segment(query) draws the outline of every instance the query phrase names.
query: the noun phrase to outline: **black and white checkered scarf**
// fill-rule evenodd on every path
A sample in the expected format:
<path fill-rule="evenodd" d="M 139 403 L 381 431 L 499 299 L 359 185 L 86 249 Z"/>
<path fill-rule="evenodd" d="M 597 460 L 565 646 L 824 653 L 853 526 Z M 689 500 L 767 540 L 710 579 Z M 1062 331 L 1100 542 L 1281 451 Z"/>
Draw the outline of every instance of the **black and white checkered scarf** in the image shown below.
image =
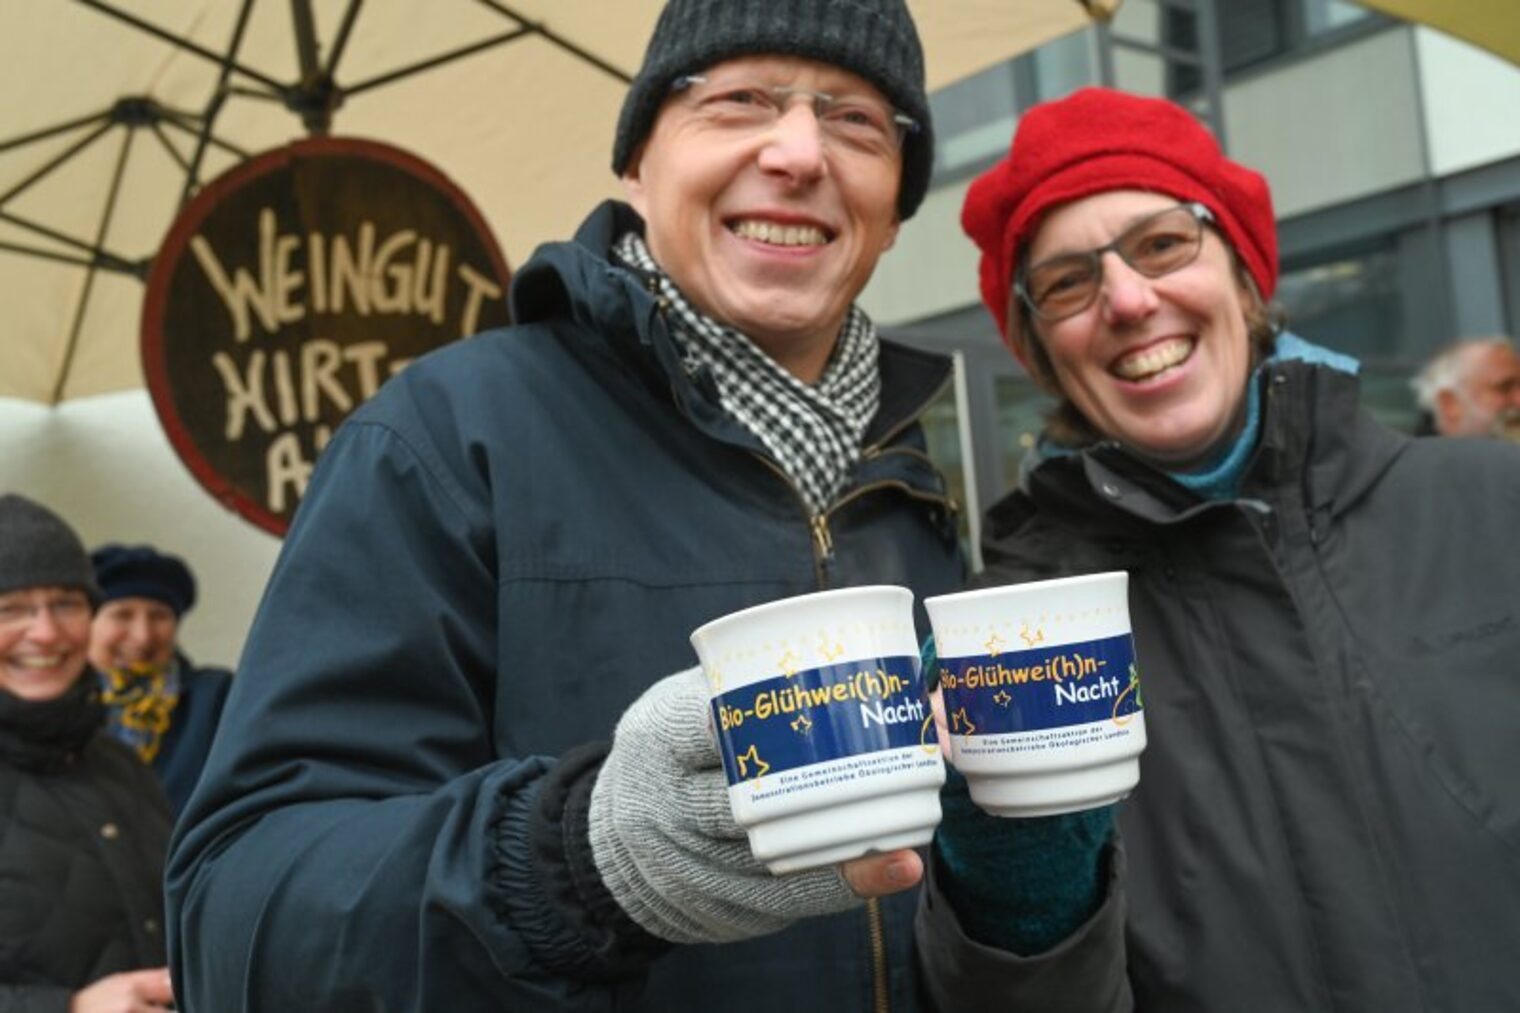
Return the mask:
<path fill-rule="evenodd" d="M 813 385 L 805 384 L 770 358 L 749 337 L 708 317 L 690 304 L 654 260 L 641 236 L 630 231 L 613 250 L 624 263 L 655 281 L 658 292 L 671 306 L 671 328 L 689 371 L 702 364 L 712 369 L 723 408 L 764 444 L 815 515 L 822 513 L 845 483 L 860 454 L 863 434 L 879 408 L 881 392 L 878 339 L 874 324 L 858 306 L 851 306 L 832 355 L 820 379 Z"/>

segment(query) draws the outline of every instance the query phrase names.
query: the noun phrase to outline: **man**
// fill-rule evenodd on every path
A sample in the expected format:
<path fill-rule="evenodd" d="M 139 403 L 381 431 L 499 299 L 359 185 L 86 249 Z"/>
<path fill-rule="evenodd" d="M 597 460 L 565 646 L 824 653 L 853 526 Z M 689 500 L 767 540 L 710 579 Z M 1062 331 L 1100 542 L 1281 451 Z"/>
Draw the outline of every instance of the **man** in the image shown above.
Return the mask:
<path fill-rule="evenodd" d="M 111 733 L 136 751 L 140 759 L 152 766 L 176 815 L 182 809 L 199 776 L 231 684 L 231 674 L 223 669 L 197 667 L 178 647 L 179 622 L 196 601 L 196 582 L 185 561 L 149 546 L 109 544 L 96 549 L 90 556 L 103 601 L 91 625 L 90 662 L 101 674 Z"/>
<path fill-rule="evenodd" d="M 73 530 L 52 511 L 17 494 L 0 495 L 0 1010 L 93 1012 L 172 1009 L 173 996 L 165 963 L 161 882 L 170 825 L 169 810 L 152 776 L 126 748 L 102 733 L 104 718 L 99 688 L 87 658 L 92 613 L 99 595 L 84 548 Z"/>
<path fill-rule="evenodd" d="M 706 620 L 756 603 L 836 585 L 903 583 L 923 596 L 956 588 L 962 572 L 944 483 L 926 459 L 916 418 L 947 380 L 944 360 L 881 342 L 854 300 L 926 190 L 933 147 L 918 38 L 902 0 L 672 0 L 663 11 L 619 122 L 612 160 L 630 201 L 598 208 L 572 242 L 543 246 L 513 281 L 513 327 L 451 347 L 412 366 L 344 425 L 324 454 L 264 596 L 216 744 L 178 830 L 169 877 L 175 975 L 187 1009 L 688 1010 L 914 1009 L 910 897 L 876 898 L 915 884 L 923 866 L 907 851 L 778 879 L 756 864 L 731 817 L 688 634 Z"/>
<path fill-rule="evenodd" d="M 1413 381 L 1418 404 L 1425 414 L 1422 428 L 1426 434 L 1449 436 L 1501 436 L 1520 440 L 1520 357 L 1511 341 L 1501 336 L 1460 340 L 1445 347 L 1430 360 Z"/>

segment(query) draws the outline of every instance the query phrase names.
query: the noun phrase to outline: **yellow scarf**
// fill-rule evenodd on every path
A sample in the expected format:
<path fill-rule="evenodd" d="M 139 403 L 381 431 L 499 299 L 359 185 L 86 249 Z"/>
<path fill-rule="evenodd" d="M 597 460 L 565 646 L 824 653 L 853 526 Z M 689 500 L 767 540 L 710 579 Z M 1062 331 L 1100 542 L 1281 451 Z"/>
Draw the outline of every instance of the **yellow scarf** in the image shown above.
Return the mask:
<path fill-rule="evenodd" d="M 134 663 L 128 666 L 103 673 L 102 701 L 108 708 L 108 728 L 114 736 L 132 748 L 144 763 L 151 764 L 158 754 L 164 735 L 170 727 L 171 715 L 179 699 L 178 677 L 171 678 L 170 668 L 141 663 Z"/>

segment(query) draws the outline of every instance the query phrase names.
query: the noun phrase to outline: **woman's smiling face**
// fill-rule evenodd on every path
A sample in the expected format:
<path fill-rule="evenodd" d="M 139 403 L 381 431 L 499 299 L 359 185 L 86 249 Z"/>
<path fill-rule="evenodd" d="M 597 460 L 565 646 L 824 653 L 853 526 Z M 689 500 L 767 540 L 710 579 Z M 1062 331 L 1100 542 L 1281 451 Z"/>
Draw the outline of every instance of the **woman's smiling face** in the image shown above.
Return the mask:
<path fill-rule="evenodd" d="M 1081 312 L 1057 321 L 1034 321 L 1035 337 L 1042 344 L 1061 391 L 1096 430 L 1147 458 L 1173 468 L 1196 464 L 1239 429 L 1252 355 L 1245 312 L 1250 297 L 1240 282 L 1231 251 L 1217 233 L 1205 227 L 1201 249 L 1193 262 L 1159 278 L 1144 277 L 1111 252 L 1102 256 L 1102 281 L 1095 301 Z M 1040 226 L 1025 256 L 1028 264 L 1038 264 L 1053 257 L 1103 247 L 1135 222 L 1181 202 L 1163 194 L 1124 190 L 1094 195 L 1054 209 Z"/>

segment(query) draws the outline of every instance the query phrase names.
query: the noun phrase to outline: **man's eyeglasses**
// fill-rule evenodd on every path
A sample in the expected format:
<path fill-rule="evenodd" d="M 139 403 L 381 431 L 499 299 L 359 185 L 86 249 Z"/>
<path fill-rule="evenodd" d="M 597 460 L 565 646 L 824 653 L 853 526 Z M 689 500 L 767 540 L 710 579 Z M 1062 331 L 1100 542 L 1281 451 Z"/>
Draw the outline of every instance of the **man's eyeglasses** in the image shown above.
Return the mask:
<path fill-rule="evenodd" d="M 794 98 L 808 99 L 825 138 L 853 150 L 888 158 L 900 149 L 908 134 L 916 132 L 920 125 L 912 118 L 873 96 L 852 94 L 843 95 L 740 79 L 712 80 L 703 75 L 683 75 L 672 82 L 671 91 L 684 97 L 717 127 L 739 131 L 770 129 L 783 115 Z"/>
<path fill-rule="evenodd" d="M 0 629 L 15 630 L 29 625 L 45 610 L 56 624 L 76 621 L 89 617 L 91 613 L 90 603 L 86 595 L 75 593 L 51 595 L 40 599 L 28 600 L 18 597 L 0 601 Z"/>
<path fill-rule="evenodd" d="M 1204 205 L 1190 201 L 1138 220 L 1105 246 L 1078 253 L 1063 254 L 1019 270 L 1013 289 L 1034 315 L 1047 322 L 1065 319 L 1086 310 L 1095 300 L 1103 281 L 1102 255 L 1111 251 L 1133 270 L 1148 278 L 1159 278 L 1193 263 L 1201 249 L 1204 223 L 1215 219 Z"/>

